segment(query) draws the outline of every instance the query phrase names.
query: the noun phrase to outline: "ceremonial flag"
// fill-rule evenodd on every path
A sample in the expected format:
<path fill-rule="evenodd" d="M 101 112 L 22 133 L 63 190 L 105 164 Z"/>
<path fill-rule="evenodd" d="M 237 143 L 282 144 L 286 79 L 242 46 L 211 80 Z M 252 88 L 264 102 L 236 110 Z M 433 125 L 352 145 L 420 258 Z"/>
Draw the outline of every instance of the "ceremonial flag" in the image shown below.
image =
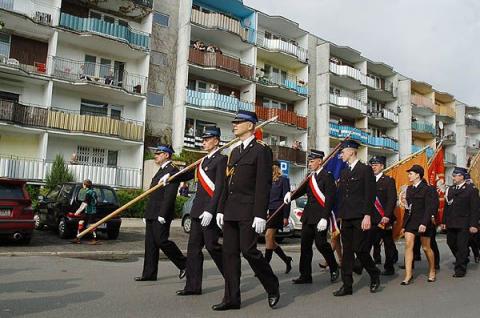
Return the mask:
<path fill-rule="evenodd" d="M 325 169 L 332 174 L 336 182 L 340 177 L 341 172 L 346 166 L 347 168 L 347 163 L 343 162 L 340 151 L 339 151 L 326 163 Z M 331 214 L 330 221 L 330 232 L 332 237 L 336 237 L 341 232 L 336 221 L 336 216 L 335 216 L 339 202 L 339 195 L 337 191 L 336 199 L 333 205 L 333 210 Z"/>
<path fill-rule="evenodd" d="M 403 224 L 404 216 L 404 209 L 399 205 L 401 199 L 406 197 L 406 190 L 409 184 L 410 186 L 407 175 L 407 171 L 412 165 L 417 164 L 423 167 L 426 171 L 427 165 L 427 161 L 426 148 L 420 152 L 413 154 L 399 162 L 395 165 L 386 169 L 384 173 L 389 176 L 395 179 L 398 196 L 397 208 L 395 210 L 396 222 L 393 227 L 393 235 L 394 239 L 398 239 L 400 236 L 400 232 Z"/>
<path fill-rule="evenodd" d="M 478 187 L 480 186 L 480 151 L 479 151 L 472 160 L 470 164 L 469 171 L 470 176 L 473 183 Z"/>
<path fill-rule="evenodd" d="M 437 225 L 441 224 L 443 217 L 443 213 L 445 202 L 444 198 L 446 189 L 445 178 L 444 152 L 442 145 L 437 150 L 432 158 L 429 163 L 428 170 L 428 181 L 430 185 L 435 187 L 438 193 L 439 197 L 439 208 L 437 213 L 435 219 Z"/>

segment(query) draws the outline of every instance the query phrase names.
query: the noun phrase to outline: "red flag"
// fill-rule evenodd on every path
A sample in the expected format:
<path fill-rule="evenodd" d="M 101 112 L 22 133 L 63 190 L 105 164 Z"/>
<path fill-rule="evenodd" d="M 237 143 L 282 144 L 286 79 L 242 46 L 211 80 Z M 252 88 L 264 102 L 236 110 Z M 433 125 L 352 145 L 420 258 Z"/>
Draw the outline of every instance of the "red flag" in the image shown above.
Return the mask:
<path fill-rule="evenodd" d="M 258 140 L 262 141 L 263 139 L 263 129 L 261 128 L 257 128 L 255 131 L 254 135 L 255 135 L 256 140 Z"/>
<path fill-rule="evenodd" d="M 446 188 L 445 181 L 444 150 L 442 146 L 438 151 L 436 151 L 428 167 L 428 181 L 430 185 L 434 186 L 437 190 L 439 197 L 440 202 L 438 212 L 436 216 L 436 223 L 437 225 L 441 224 L 443 217 L 443 213 L 445 201 L 444 198 Z"/>

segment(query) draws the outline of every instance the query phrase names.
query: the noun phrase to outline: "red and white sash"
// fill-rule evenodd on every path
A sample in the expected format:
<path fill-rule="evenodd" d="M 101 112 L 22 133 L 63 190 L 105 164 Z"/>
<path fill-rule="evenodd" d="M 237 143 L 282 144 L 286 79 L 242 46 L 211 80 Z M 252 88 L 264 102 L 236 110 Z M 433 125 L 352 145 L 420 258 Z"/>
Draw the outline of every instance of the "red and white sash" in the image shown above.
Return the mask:
<path fill-rule="evenodd" d="M 375 207 L 382 218 L 385 217 L 385 212 L 383 207 L 378 197 L 379 196 L 377 196 L 374 203 Z M 382 222 L 381 221 L 378 225 L 379 228 L 385 229 L 387 224 L 388 223 Z"/>
<path fill-rule="evenodd" d="M 323 207 L 325 207 L 325 196 L 321 190 L 319 188 L 316 178 L 315 179 L 316 173 L 313 173 L 309 181 L 309 185 L 311 189 L 313 194 L 317 200 L 319 204 Z"/>
<path fill-rule="evenodd" d="M 200 184 L 210 197 L 214 197 L 213 196 L 215 189 L 215 184 L 208 176 L 203 168 L 202 169 L 203 159 L 198 166 L 197 169 L 197 180 L 198 178 Z"/>

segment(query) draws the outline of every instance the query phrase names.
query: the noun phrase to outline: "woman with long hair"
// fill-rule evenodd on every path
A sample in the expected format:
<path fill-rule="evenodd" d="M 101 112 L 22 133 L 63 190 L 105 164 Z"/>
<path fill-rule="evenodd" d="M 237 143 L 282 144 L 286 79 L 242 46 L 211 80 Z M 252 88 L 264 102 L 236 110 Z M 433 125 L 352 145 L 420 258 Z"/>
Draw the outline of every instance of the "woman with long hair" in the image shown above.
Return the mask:
<path fill-rule="evenodd" d="M 291 269 L 292 258 L 286 255 L 280 246 L 276 242 L 275 237 L 278 229 L 281 229 L 288 224 L 290 212 L 290 204 L 288 204 L 268 222 L 265 237 L 265 246 L 266 244 L 265 257 L 268 263 L 270 261 L 274 252 L 285 262 L 286 266 L 285 273 L 289 273 Z M 279 161 L 274 161 L 272 169 L 272 187 L 270 193 L 270 200 L 268 210 L 268 215 L 269 217 L 282 205 L 285 194 L 290 191 L 290 183 L 288 178 L 282 175 Z"/>

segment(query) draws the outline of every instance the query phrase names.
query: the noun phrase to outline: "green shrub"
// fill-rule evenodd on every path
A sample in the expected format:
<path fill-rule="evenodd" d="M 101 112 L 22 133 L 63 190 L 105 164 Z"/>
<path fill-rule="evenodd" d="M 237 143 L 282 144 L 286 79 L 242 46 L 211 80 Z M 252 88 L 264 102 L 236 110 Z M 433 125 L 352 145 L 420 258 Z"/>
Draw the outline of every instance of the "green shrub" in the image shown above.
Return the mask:
<path fill-rule="evenodd" d="M 65 163 L 63 156 L 57 154 L 53 163 L 51 172 L 46 176 L 46 188 L 50 190 L 54 189 L 58 185 L 66 182 L 70 182 L 74 181 L 74 177 L 72 173 L 68 169 L 67 165 Z"/>
<path fill-rule="evenodd" d="M 39 195 L 46 196 L 47 193 L 48 195 L 48 191 L 46 188 L 42 187 L 39 185 L 28 185 L 27 184 L 26 189 L 29 194 L 30 198 L 32 202 L 32 207 L 35 209 L 38 205 L 38 197 Z"/>

